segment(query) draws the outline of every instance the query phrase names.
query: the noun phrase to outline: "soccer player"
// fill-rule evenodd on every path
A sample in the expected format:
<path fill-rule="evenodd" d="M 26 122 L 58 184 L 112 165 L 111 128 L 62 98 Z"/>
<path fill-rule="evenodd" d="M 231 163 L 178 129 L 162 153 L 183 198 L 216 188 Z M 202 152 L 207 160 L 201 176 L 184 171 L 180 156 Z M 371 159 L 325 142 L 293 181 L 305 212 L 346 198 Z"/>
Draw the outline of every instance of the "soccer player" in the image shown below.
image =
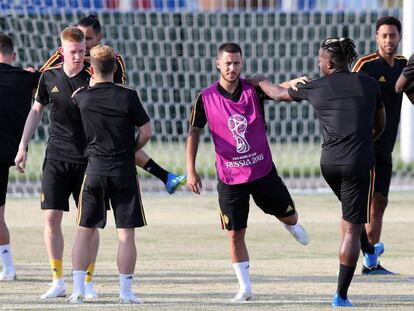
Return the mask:
<path fill-rule="evenodd" d="M 374 149 L 373 142 L 383 131 L 385 120 L 385 114 L 380 95 L 380 87 L 374 79 L 365 75 L 349 72 L 349 66 L 357 57 L 352 40 L 348 38 L 330 38 L 323 42 L 319 51 L 319 63 L 321 78 L 313 80 L 305 85 L 299 84 L 297 92 L 291 88 L 287 89 L 264 80 L 258 83 L 262 90 L 270 97 L 275 100 L 289 101 L 296 100 L 309 100 L 313 107 L 321 125 L 323 137 L 322 151 L 320 164 L 322 173 L 326 181 L 341 202 L 343 219 L 341 225 L 343 233 L 339 256 L 340 263 L 337 292 L 332 300 L 332 306 L 353 306 L 347 297 L 347 291 L 352 280 L 359 256 L 359 251 L 363 242 L 363 224 L 369 220 L 370 199 L 372 195 L 372 190 L 374 158 Z M 363 249 L 370 248 L 369 252 L 373 255 L 377 255 L 382 250 L 377 246 L 365 245 Z"/>
<path fill-rule="evenodd" d="M 404 91 L 413 103 L 414 103 L 414 54 L 412 54 L 409 59 L 401 74 L 396 83 L 395 88 L 395 92 L 399 93 Z"/>
<path fill-rule="evenodd" d="M 166 191 L 170 194 L 172 194 L 183 185 L 186 183 L 186 176 L 182 175 L 177 175 L 173 173 L 169 172 L 159 165 L 142 150 L 140 150 L 135 155 L 136 164 L 154 176 L 160 179 L 164 183 Z M 86 62 L 89 63 L 89 52 L 91 48 L 99 44 L 103 36 L 100 23 L 97 17 L 93 15 L 89 15 L 89 16 L 82 18 L 76 26 L 86 35 Z M 114 82 L 119 83 L 126 84 L 125 64 L 122 58 L 119 54 L 116 54 L 116 70 L 114 74 Z M 40 71 L 42 71 L 63 61 L 63 56 L 59 50 L 50 57 L 50 59 L 41 67 Z"/>
<path fill-rule="evenodd" d="M 383 101 L 386 113 L 386 123 L 384 132 L 381 136 L 375 143 L 375 176 L 374 195 L 371 209 L 370 222 L 365 225 L 369 241 L 372 244 L 380 243 L 381 232 L 384 213 L 388 203 L 388 197 L 389 189 L 392 173 L 392 155 L 398 131 L 402 100 L 402 93 L 396 93 L 395 86 L 397 80 L 407 62 L 403 56 L 396 54 L 401 37 L 401 23 L 396 17 L 389 16 L 379 18 L 376 24 L 376 37 L 378 48 L 377 52 L 361 57 L 355 64 L 352 71 L 362 73 L 374 78 L 379 82 Z M 364 252 L 364 262 L 362 270 L 362 274 L 393 274 L 381 266 L 378 259 L 371 258 Z"/>
<path fill-rule="evenodd" d="M 50 131 L 42 173 L 42 180 L 41 207 L 44 212 L 44 238 L 54 281 L 48 291 L 41 295 L 41 299 L 63 297 L 66 291 L 63 276 L 62 260 L 64 245 L 64 239 L 61 228 L 61 223 L 64 211 L 69 211 L 69 197 L 71 193 L 77 205 L 87 161 L 86 152 L 86 138 L 82 128 L 82 123 L 79 109 L 71 104 L 71 97 L 74 91 L 80 87 L 89 85 L 90 76 L 84 64 L 85 46 L 85 37 L 81 30 L 74 27 L 69 27 L 61 32 L 61 51 L 64 58 L 64 62 L 48 69 L 43 72 L 40 79 L 34 103 L 29 113 L 15 160 L 16 168 L 19 172 L 24 173 L 27 154 L 27 146 L 41 119 L 44 108 L 49 105 L 50 111 Z M 92 276 L 99 243 L 99 236 L 97 231 L 94 240 L 89 272 Z M 87 280 L 90 298 L 97 296 L 92 284 Z"/>
<path fill-rule="evenodd" d="M 250 282 L 249 269 L 249 257 L 245 239 L 249 209 L 250 194 L 258 206 L 267 214 L 273 215 L 283 222 L 286 228 L 296 239 L 300 243 L 304 245 L 310 243 L 306 232 L 298 222 L 298 215 L 293 201 L 285 185 L 277 173 L 267 141 L 263 108 L 264 94 L 239 77 L 243 68 L 242 50 L 236 43 L 224 43 L 219 47 L 216 62 L 217 67 L 220 72 L 220 79 L 212 85 L 201 92 L 194 103 L 190 120 L 190 127 L 187 138 L 187 188 L 199 195 L 202 184 L 195 165 L 200 132 L 207 122 L 212 135 L 216 153 L 216 165 L 218 176 L 218 192 L 222 227 L 227 229 L 230 243 L 230 256 L 239 284 L 239 290 L 232 301 L 239 302 L 252 300 L 253 294 Z M 285 83 L 294 85 L 301 79 L 296 79 Z"/>
<path fill-rule="evenodd" d="M 110 202 L 114 214 L 118 235 L 119 242 L 117 262 L 119 271 L 120 287 L 120 302 L 125 303 L 142 303 L 143 301 L 135 296 L 131 289 L 137 254 L 134 236 L 134 228 L 146 225 L 143 207 L 141 201 L 134 159 L 134 153 L 145 145 L 151 136 L 150 120 L 141 104 L 136 91 L 122 85 L 113 83 L 113 74 L 115 70 L 115 55 L 113 50 L 108 46 L 97 45 L 91 49 L 91 65 L 90 70 L 95 82 L 94 86 L 80 89 L 73 94 L 73 101 L 80 109 L 88 144 L 88 164 L 83 184 L 77 221 L 79 226 L 77 231 L 72 254 L 74 287 L 73 292 L 68 301 L 72 303 L 81 303 L 85 294 L 84 279 L 89 258 L 88 251 L 91 245 L 91 240 L 97 228 L 104 228 L 106 224 L 106 212 Z M 139 134 L 135 140 L 135 128 L 139 128 Z"/>
<path fill-rule="evenodd" d="M 13 263 L 12 256 L 9 231 L 5 221 L 5 206 L 9 171 L 9 167 L 14 165 L 14 159 L 23 130 L 25 120 L 30 110 L 33 90 L 36 88 L 40 74 L 26 71 L 11 65 L 15 59 L 14 47 L 11 38 L 4 33 L 0 33 L 0 92 L 1 96 L 0 105 L 0 140 L 2 150 L 0 154 L 0 257 L 3 267 L 2 271 L 0 275 L 0 280 L 14 280 L 16 275 Z"/>

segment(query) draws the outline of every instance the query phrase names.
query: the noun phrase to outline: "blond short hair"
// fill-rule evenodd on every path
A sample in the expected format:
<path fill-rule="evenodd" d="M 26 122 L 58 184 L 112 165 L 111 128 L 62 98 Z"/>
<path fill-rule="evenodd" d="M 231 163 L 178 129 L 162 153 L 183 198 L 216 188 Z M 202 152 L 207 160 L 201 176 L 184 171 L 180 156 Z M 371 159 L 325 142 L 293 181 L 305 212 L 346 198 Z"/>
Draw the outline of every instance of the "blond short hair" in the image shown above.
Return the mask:
<path fill-rule="evenodd" d="M 61 41 L 77 42 L 81 42 L 85 41 L 85 36 L 82 31 L 75 27 L 71 26 L 66 28 L 61 32 L 60 37 Z"/>
<path fill-rule="evenodd" d="M 115 53 L 113 49 L 109 46 L 105 45 L 97 45 L 90 50 L 90 60 L 91 64 L 97 72 L 99 74 L 104 75 L 112 74 L 115 66 Z"/>

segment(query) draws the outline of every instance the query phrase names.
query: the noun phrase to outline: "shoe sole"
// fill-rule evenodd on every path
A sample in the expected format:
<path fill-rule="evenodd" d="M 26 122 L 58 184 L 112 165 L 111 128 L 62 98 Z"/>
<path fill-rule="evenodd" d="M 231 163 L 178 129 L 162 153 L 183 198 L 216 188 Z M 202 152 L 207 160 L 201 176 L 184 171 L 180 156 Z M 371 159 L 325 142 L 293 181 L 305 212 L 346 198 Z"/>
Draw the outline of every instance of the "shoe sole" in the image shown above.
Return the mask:
<path fill-rule="evenodd" d="M 396 273 L 390 271 L 378 270 L 371 270 L 373 271 L 365 272 L 367 271 L 362 272 L 362 275 L 396 275 Z"/>
<path fill-rule="evenodd" d="M 40 299 L 50 299 L 65 298 L 67 295 L 65 291 L 64 293 L 62 293 L 56 296 L 52 297 L 45 297 L 41 296 Z"/>
<path fill-rule="evenodd" d="M 13 281 L 17 280 L 17 276 L 16 275 L 13 277 L 4 277 L 0 278 L 0 281 L 5 281 L 5 282 L 9 281 Z"/>

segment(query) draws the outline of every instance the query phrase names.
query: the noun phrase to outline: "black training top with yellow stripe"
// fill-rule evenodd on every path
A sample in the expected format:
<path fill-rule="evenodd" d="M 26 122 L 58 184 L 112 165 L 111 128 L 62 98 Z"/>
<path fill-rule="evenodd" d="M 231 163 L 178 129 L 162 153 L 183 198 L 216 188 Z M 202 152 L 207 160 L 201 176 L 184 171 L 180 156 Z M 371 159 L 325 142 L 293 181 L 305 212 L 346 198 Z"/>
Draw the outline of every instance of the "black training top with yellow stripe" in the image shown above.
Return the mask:
<path fill-rule="evenodd" d="M 46 158 L 61 161 L 72 163 L 87 164 L 86 149 L 87 144 L 85 135 L 83 131 L 81 115 L 80 116 L 79 108 L 72 104 L 72 95 L 74 91 L 81 87 L 87 87 L 89 84 L 90 76 L 85 66 L 81 72 L 72 77 L 67 76 L 63 69 L 62 63 L 45 70 L 42 74 L 40 78 L 35 98 L 37 102 L 50 108 L 50 120 L 49 137 L 46 152 Z"/>
<path fill-rule="evenodd" d="M 116 54 L 116 61 L 117 69 L 115 73 L 114 74 L 114 83 L 126 84 L 127 83 L 126 76 L 126 70 L 125 63 L 121 56 L 118 54 Z M 63 56 L 61 52 L 60 51 L 56 51 L 49 59 L 39 70 L 42 72 L 51 67 L 53 67 L 57 65 L 58 64 L 63 62 Z M 85 60 L 84 65 L 89 68 L 90 64 Z"/>
<path fill-rule="evenodd" d="M 386 110 L 386 125 L 383 133 L 375 143 L 375 148 L 377 152 L 392 153 L 395 143 L 399 125 L 402 100 L 403 93 L 395 93 L 395 84 L 407 63 L 406 57 L 397 54 L 394 59 L 394 65 L 391 67 L 387 61 L 376 52 L 371 54 L 361 57 L 355 64 L 352 71 L 366 74 L 377 80 L 381 88 L 382 99 Z"/>

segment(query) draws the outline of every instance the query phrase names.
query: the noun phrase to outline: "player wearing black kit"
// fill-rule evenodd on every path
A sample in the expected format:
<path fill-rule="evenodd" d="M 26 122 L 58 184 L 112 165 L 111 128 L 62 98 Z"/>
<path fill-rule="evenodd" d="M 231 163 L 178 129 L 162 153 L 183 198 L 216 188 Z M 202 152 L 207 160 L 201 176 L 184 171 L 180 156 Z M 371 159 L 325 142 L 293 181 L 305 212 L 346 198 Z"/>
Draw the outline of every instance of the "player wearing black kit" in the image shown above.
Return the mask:
<path fill-rule="evenodd" d="M 172 194 L 186 182 L 186 176 L 182 175 L 177 175 L 164 169 L 144 152 L 144 150 L 139 150 L 135 155 L 137 165 L 159 179 L 164 183 L 166 191 L 170 194 Z M 97 17 L 93 15 L 89 15 L 80 20 L 76 27 L 80 29 L 85 34 L 86 40 L 86 51 L 85 66 L 89 67 L 89 53 L 90 49 L 99 44 L 103 36 L 100 23 Z M 125 84 L 127 83 L 126 76 L 126 69 L 124 61 L 120 54 L 116 54 L 116 70 L 114 74 L 114 83 L 120 83 Z M 60 50 L 56 51 L 42 67 L 39 71 L 43 71 L 58 64 L 63 61 L 63 56 Z"/>
<path fill-rule="evenodd" d="M 72 254 L 74 285 L 73 293 L 69 299 L 70 303 L 81 303 L 85 295 L 84 280 L 88 263 L 91 238 L 98 228 L 104 228 L 106 224 L 106 211 L 110 203 L 113 210 L 119 239 L 118 267 L 120 275 L 120 300 L 124 303 L 142 303 L 140 299 L 134 296 L 131 288 L 136 259 L 136 250 L 134 238 L 134 228 L 144 226 L 146 222 L 140 196 L 134 156 L 135 152 L 142 148 L 152 135 L 148 116 L 142 106 L 135 90 L 113 83 L 113 74 L 115 67 L 115 58 L 113 50 L 108 46 L 98 45 L 91 49 L 91 73 L 95 82 L 93 87 L 79 89 L 73 96 L 74 105 L 79 106 L 88 143 L 88 162 L 78 212 L 78 229 Z M 135 128 L 139 128 L 139 134 L 135 141 Z"/>
<path fill-rule="evenodd" d="M 30 110 L 33 90 L 36 88 L 40 74 L 38 73 L 32 73 L 11 65 L 15 58 L 15 54 L 13 44 L 11 38 L 0 32 L 0 139 L 1 144 L 0 161 L 0 259 L 4 268 L 0 274 L 0 280 L 14 280 L 16 276 L 15 270 L 13 265 L 9 232 L 4 218 L 6 197 L 9 173 L 9 168 L 14 165 L 14 156 L 16 155 L 27 115 Z"/>
<path fill-rule="evenodd" d="M 369 55 L 360 58 L 355 64 L 352 71 L 368 75 L 378 81 L 381 89 L 381 94 L 386 113 L 386 123 L 384 131 L 380 138 L 375 143 L 375 176 L 374 195 L 371 208 L 370 222 L 366 226 L 368 237 L 371 244 L 381 243 L 380 241 L 382 226 L 383 216 L 388 203 L 388 196 L 392 173 L 392 154 L 396 140 L 400 119 L 402 100 L 402 93 L 395 93 L 395 86 L 396 82 L 407 62 L 403 56 L 397 54 L 398 45 L 401 38 L 401 23 L 396 17 L 387 16 L 379 19 L 376 24 L 376 38 L 378 46 L 378 51 Z M 362 271 L 363 274 L 391 274 L 393 273 L 385 269 L 377 262 L 371 262 L 365 253 L 364 255 L 364 263 Z"/>
<path fill-rule="evenodd" d="M 66 289 L 64 283 L 62 262 L 64 242 L 61 227 L 63 211 L 69 211 L 69 198 L 71 194 L 77 205 L 84 172 L 87 164 L 86 151 L 86 139 L 83 131 L 80 113 L 78 108 L 71 104 L 71 96 L 77 88 L 88 85 L 90 76 L 84 66 L 85 40 L 83 33 L 75 27 L 68 27 L 61 34 L 62 52 L 65 57 L 63 63 L 47 70 L 43 73 L 40 79 L 35 102 L 28 116 L 19 148 L 15 161 L 17 170 L 24 172 L 24 168 L 27 154 L 27 146 L 41 119 L 43 111 L 47 105 L 50 111 L 50 128 L 42 174 L 41 207 L 44 211 L 44 237 L 54 281 L 48 291 L 41 296 L 42 299 L 64 297 Z M 95 257 L 90 261 L 94 265 L 99 242 L 99 238 L 97 234 L 95 238 L 94 251 Z M 89 286 L 93 289 L 91 282 Z"/>
<path fill-rule="evenodd" d="M 349 66 L 357 56 L 352 40 L 345 38 L 329 38 L 322 43 L 319 53 L 319 64 L 322 77 L 314 80 L 305 85 L 299 85 L 297 91 L 290 89 L 284 89 L 261 78 L 254 79 L 253 82 L 258 84 L 267 95 L 276 100 L 309 100 L 315 110 L 316 115 L 320 122 L 323 136 L 321 159 L 321 169 L 323 176 L 342 204 L 343 221 L 341 225 L 343 234 L 339 257 L 340 263 L 337 292 L 332 300 L 332 306 L 353 306 L 347 298 L 347 292 L 357 264 L 361 243 L 364 249 L 375 257 L 381 249 L 369 245 L 363 231 L 363 224 L 369 221 L 369 212 L 373 178 L 372 170 L 374 163 L 373 140 L 379 136 L 383 130 L 385 119 L 384 107 L 380 99 L 380 89 L 378 83 L 373 79 L 361 74 L 354 74 L 349 71 Z"/>

